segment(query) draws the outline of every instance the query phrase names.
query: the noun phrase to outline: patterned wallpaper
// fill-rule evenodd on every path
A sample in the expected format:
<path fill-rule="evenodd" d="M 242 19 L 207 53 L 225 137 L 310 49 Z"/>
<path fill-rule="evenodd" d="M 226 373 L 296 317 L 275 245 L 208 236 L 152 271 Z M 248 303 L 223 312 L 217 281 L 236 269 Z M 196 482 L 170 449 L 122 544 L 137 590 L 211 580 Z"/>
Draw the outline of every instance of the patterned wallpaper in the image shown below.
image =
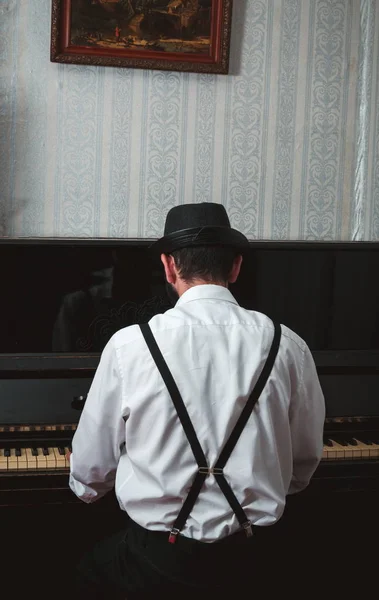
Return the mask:
<path fill-rule="evenodd" d="M 51 3 L 47 0 L 0 0 L 0 236 L 157 237 L 162 233 L 165 215 L 171 206 L 185 202 L 217 201 L 226 205 L 233 224 L 252 239 L 379 240 L 379 3 L 373 0 L 234 0 L 230 76 L 220 76 L 50 64 L 49 59 Z"/>

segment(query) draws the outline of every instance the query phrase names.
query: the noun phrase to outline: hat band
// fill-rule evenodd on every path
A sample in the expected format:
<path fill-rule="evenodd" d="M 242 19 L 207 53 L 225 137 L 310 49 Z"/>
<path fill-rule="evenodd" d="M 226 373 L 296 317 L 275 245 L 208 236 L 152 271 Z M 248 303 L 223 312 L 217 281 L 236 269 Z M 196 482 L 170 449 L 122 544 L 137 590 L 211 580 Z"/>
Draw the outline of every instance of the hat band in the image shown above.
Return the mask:
<path fill-rule="evenodd" d="M 210 246 L 229 246 L 241 249 L 249 247 L 249 243 L 246 237 L 238 231 L 228 227 L 211 227 L 205 226 L 201 227 L 181 230 L 167 235 L 154 243 L 153 247 L 154 251 L 162 253 L 170 253 L 176 250 L 187 247 Z"/>

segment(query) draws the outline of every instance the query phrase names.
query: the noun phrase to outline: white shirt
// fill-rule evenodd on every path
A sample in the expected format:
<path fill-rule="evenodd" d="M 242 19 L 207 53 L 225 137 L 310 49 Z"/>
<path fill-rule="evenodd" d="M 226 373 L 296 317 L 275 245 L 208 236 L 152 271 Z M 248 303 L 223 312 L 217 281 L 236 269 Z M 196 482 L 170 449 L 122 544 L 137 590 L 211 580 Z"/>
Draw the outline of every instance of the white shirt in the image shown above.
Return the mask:
<path fill-rule="evenodd" d="M 170 530 L 179 512 L 198 467 L 168 392 L 137 324 L 117 331 L 105 347 L 74 437 L 72 446 L 70 487 L 85 502 L 95 501 L 114 487 L 120 506 L 134 521 L 151 530 Z M 227 288 L 215 285 L 199 285 L 186 290 L 173 309 L 150 319 L 150 327 L 180 391 L 209 465 L 214 464 L 254 386 L 266 360 L 273 338 L 273 324 L 266 315 L 241 308 Z M 286 495 L 299 491 L 306 487 L 321 458 L 325 412 L 324 400 L 311 353 L 304 341 L 287 327 L 282 326 L 282 336 L 278 354 L 271 375 L 237 444 L 224 469 L 224 474 L 251 522 L 259 526 L 267 526 L 278 520 L 283 513 Z M 240 525 L 212 475 L 207 478 L 182 534 L 209 543 L 237 531 Z"/>

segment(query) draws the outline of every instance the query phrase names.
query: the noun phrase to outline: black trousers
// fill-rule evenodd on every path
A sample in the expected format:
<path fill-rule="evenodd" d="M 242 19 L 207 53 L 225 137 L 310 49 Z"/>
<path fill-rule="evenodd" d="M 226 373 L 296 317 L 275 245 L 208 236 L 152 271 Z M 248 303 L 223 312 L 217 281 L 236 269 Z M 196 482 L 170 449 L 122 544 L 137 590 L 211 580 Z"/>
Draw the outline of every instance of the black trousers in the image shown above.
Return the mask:
<path fill-rule="evenodd" d="M 168 543 L 168 532 L 154 532 L 146 530 L 130 520 L 125 530 L 96 545 L 94 549 L 84 557 L 79 565 L 76 592 L 78 598 L 99 599 L 104 598 L 111 599 L 146 600 L 159 598 L 164 594 L 174 593 L 182 600 L 202 600 L 246 592 L 247 588 L 256 590 L 260 587 L 264 555 L 260 550 L 263 528 L 248 539 L 243 531 L 215 543 L 207 544 L 179 536 L 175 544 Z"/>

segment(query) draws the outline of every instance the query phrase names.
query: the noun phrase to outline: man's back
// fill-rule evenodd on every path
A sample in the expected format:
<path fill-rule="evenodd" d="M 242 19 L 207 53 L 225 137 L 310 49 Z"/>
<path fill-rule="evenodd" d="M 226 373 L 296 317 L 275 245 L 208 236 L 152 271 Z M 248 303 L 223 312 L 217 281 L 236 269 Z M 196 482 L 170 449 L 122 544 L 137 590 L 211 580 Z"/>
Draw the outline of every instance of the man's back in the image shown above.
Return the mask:
<path fill-rule="evenodd" d="M 273 324 L 266 315 L 242 309 L 227 289 L 216 285 L 201 285 L 190 288 L 171 310 L 150 320 L 150 327 L 179 389 L 209 465 L 213 465 L 233 428 L 263 368 L 273 337 Z M 299 490 L 306 486 L 321 457 L 322 447 L 321 432 L 325 416 L 323 396 L 316 376 L 313 360 L 305 343 L 288 328 L 282 326 L 282 338 L 271 376 L 237 444 L 224 469 L 225 476 L 251 522 L 259 526 L 270 525 L 281 517 L 287 493 Z M 198 468 L 169 394 L 137 325 L 120 331 L 111 340 L 101 360 L 111 362 L 111 355 L 116 354 L 119 371 L 121 398 L 114 419 L 114 427 L 119 429 L 119 442 L 126 442 L 117 467 L 116 491 L 120 504 L 137 523 L 150 530 L 170 530 Z M 210 542 L 235 532 L 239 525 L 214 477 L 206 479 L 200 495 L 187 521 L 182 535 Z M 96 393 L 96 379 L 91 394 Z M 104 464 L 110 465 L 103 453 Z"/>
<path fill-rule="evenodd" d="M 163 236 L 153 244 L 153 254 L 161 258 L 169 295 L 176 307 L 141 326 L 134 325 L 116 333 L 104 349 L 73 443 L 70 484 L 77 496 L 90 503 L 114 487 L 121 506 L 131 517 L 125 530 L 99 545 L 82 565 L 81 572 L 88 583 L 112 582 L 123 592 L 142 592 L 144 598 L 173 594 L 189 597 L 225 592 L 226 586 L 238 595 L 245 592 L 246 574 L 253 572 L 252 586 L 261 572 L 262 541 L 273 528 L 266 527 L 281 518 L 287 494 L 305 488 L 321 457 L 325 410 L 323 396 L 310 350 L 297 335 L 263 315 L 240 308 L 227 288 L 237 280 L 249 242 L 245 235 L 232 227 L 224 206 L 214 203 L 176 205 L 167 214 Z M 237 422 L 245 426 L 235 430 Z"/>

